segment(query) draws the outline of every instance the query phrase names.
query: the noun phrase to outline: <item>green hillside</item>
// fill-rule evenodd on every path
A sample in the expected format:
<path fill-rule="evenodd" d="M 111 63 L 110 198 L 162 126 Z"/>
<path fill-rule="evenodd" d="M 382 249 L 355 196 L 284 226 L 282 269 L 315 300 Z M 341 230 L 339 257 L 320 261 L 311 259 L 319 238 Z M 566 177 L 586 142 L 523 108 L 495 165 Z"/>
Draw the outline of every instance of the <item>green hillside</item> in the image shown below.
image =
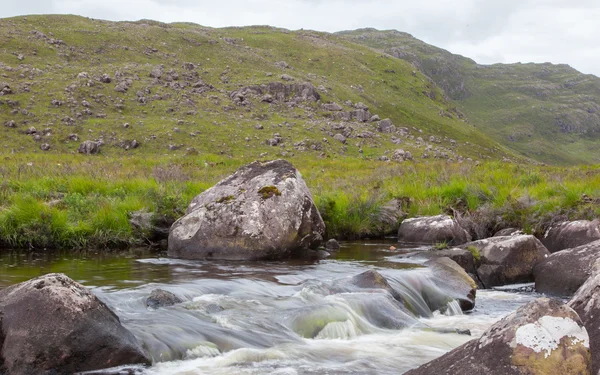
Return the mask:
<path fill-rule="evenodd" d="M 463 119 L 462 115 L 426 77 L 407 63 L 331 34 L 306 31 L 295 32 L 267 27 L 213 29 L 186 23 L 165 24 L 153 21 L 111 22 L 72 16 L 27 16 L 0 20 L 0 85 L 9 87 L 0 98 L 1 135 L 0 152 L 24 152 L 73 153 L 84 140 L 101 141 L 103 155 L 128 155 L 199 154 L 210 160 L 212 155 L 223 155 L 242 160 L 255 159 L 261 155 L 272 157 L 303 153 L 324 157 L 392 158 L 393 151 L 401 147 L 419 159 L 422 155 L 454 160 L 515 157 Z M 250 85 L 285 83 L 283 98 L 245 89 Z M 393 133 L 378 132 L 378 122 L 366 121 L 373 115 L 390 119 L 397 130 Z M 301 90 L 315 90 L 320 101 L 302 98 Z M 326 110 L 322 105 L 331 102 L 339 103 L 341 111 Z M 333 139 L 339 132 L 347 141 Z"/>
<path fill-rule="evenodd" d="M 585 75 L 566 65 L 542 64 L 506 64 L 480 65 L 472 60 L 424 43 L 408 34 L 395 31 L 378 31 L 373 28 L 339 33 L 344 39 L 367 45 L 410 63 L 433 80 L 468 118 L 470 123 L 503 145 L 526 156 L 539 161 L 554 164 L 600 163 L 600 78 L 593 75 Z"/>

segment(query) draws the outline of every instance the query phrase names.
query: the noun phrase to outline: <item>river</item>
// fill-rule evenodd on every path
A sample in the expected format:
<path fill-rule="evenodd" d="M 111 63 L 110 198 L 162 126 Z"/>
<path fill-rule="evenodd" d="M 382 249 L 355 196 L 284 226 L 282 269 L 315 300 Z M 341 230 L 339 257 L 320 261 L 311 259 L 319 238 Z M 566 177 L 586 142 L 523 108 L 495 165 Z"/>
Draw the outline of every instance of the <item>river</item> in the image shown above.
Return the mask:
<path fill-rule="evenodd" d="M 494 322 L 535 298 L 535 294 L 485 290 L 478 291 L 475 311 L 462 315 L 457 303 L 449 303 L 446 313 L 432 312 L 419 291 L 423 285 L 429 285 L 430 273 L 416 261 L 402 258 L 403 252 L 423 250 L 405 246 L 398 250 L 390 250 L 391 240 L 342 243 L 342 248 L 326 260 L 267 262 L 186 261 L 166 258 L 166 254 L 139 248 L 117 253 L 34 253 L 0 252 L 0 288 L 50 272 L 62 272 L 89 288 L 119 316 L 122 322 L 143 344 L 156 362 L 152 367 L 129 370 L 141 374 L 228 374 L 399 374 L 429 361 L 481 334 Z M 386 291 L 347 288 L 349 278 L 372 268 L 381 273 L 412 307 L 415 314 L 408 314 Z M 147 308 L 144 301 L 156 287 L 175 293 L 185 301 L 181 305 L 155 309 Z M 453 332 L 458 330 L 470 330 L 471 336 Z"/>

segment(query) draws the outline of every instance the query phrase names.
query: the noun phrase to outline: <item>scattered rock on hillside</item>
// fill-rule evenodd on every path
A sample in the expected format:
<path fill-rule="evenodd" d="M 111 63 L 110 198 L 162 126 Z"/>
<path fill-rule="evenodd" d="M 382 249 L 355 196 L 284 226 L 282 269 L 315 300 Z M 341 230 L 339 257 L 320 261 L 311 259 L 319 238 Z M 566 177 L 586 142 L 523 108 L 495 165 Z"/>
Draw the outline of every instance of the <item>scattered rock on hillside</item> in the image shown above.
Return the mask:
<path fill-rule="evenodd" d="M 575 248 L 562 250 L 554 253 L 535 266 L 534 271 L 534 275 L 536 286 L 536 291 L 543 293 L 559 296 L 569 296 L 575 293 L 591 275 L 593 266 L 596 259 L 600 259 L 600 240 L 599 240 Z"/>
<path fill-rule="evenodd" d="M 245 105 L 251 97 L 261 98 L 268 94 L 277 102 L 298 101 L 317 101 L 320 99 L 320 95 L 311 83 L 300 83 L 286 84 L 279 82 L 272 82 L 265 84 L 248 86 L 232 92 L 229 95 L 234 102 L 241 105 Z"/>
<path fill-rule="evenodd" d="M 50 144 L 46 143 L 44 143 L 40 145 L 40 149 L 43 151 L 49 151 L 51 148 Z"/>
<path fill-rule="evenodd" d="M 170 230 L 168 255 L 172 257 L 190 259 L 271 259 L 303 254 L 306 250 L 318 248 L 324 233 L 325 225 L 314 203 L 310 192 L 300 174 L 290 163 L 284 160 L 276 160 L 268 162 L 255 162 L 241 168 L 230 176 L 196 197 L 189 205 L 186 215 L 175 222 Z"/>
<path fill-rule="evenodd" d="M 411 153 L 402 149 L 399 149 L 395 150 L 392 156 L 392 160 L 400 162 L 411 160 L 413 160 L 413 157 Z"/>
<path fill-rule="evenodd" d="M 160 289 L 156 289 L 151 292 L 150 296 L 146 300 L 146 306 L 152 308 L 166 307 L 175 305 L 183 302 L 183 300 L 171 292 Z"/>
<path fill-rule="evenodd" d="M 335 134 L 333 138 L 337 141 L 344 144 L 346 143 L 346 137 L 343 135 L 338 133 L 336 134 Z"/>
<path fill-rule="evenodd" d="M 112 82 L 112 81 L 111 77 L 107 74 L 102 74 L 102 75 L 99 79 L 100 82 L 105 83 L 107 84 Z"/>
<path fill-rule="evenodd" d="M 590 347 L 592 355 L 592 361 L 593 369 L 592 374 L 600 373 L 600 319 L 597 318 L 600 316 L 600 293 L 597 292 L 600 290 L 600 262 L 596 261 L 593 268 L 592 274 L 582 286 L 577 291 L 573 297 L 567 304 L 577 312 L 590 336 Z"/>
<path fill-rule="evenodd" d="M 80 145 L 77 152 L 82 153 L 88 155 L 96 154 L 100 152 L 100 146 L 101 146 L 100 142 L 90 141 L 92 140 L 87 140 L 80 144 Z"/>
<path fill-rule="evenodd" d="M 0 290 L 0 342 L 0 372 L 14 374 L 29 374 L 33 373 L 46 374 L 68 374 L 136 363 L 149 364 L 150 360 L 143 352 L 138 342 L 132 334 L 122 326 L 117 316 L 102 302 L 86 288 L 62 274 L 49 274 Z"/>
<path fill-rule="evenodd" d="M 330 103 L 326 103 L 322 106 L 325 110 L 330 111 L 341 111 L 343 108 L 338 104 L 334 102 Z"/>
<path fill-rule="evenodd" d="M 17 126 L 16 122 L 13 120 L 9 120 L 4 123 L 4 125 L 7 127 L 12 128 L 16 128 Z"/>
<path fill-rule="evenodd" d="M 547 230 L 541 241 L 547 247 L 550 252 L 555 252 L 560 250 L 572 248 L 595 241 L 600 239 L 600 220 L 597 219 L 592 221 L 583 220 L 568 222 L 562 222 L 552 226 Z"/>
<path fill-rule="evenodd" d="M 418 368 L 407 372 L 406 375 L 457 375 L 478 374 L 501 375 L 530 375 L 553 374 L 570 375 L 591 374 L 592 364 L 590 349 L 590 339 L 582 321 L 574 310 L 558 301 L 545 298 L 541 298 L 524 306 L 493 325 L 478 339 L 473 340 Z"/>
<path fill-rule="evenodd" d="M 377 130 L 382 133 L 393 133 L 396 131 L 396 127 L 395 127 L 390 119 L 386 119 L 379 121 L 377 125 Z"/>
<path fill-rule="evenodd" d="M 281 75 L 281 79 L 285 81 L 291 81 L 295 80 L 294 77 L 291 76 L 286 74 L 282 74 L 284 75 Z"/>
<path fill-rule="evenodd" d="M 549 252 L 535 236 L 529 235 L 516 236 L 494 237 L 468 243 L 460 247 L 470 249 L 480 254 L 480 265 L 477 270 L 477 275 L 485 288 L 518 283 L 533 282 L 533 268 L 551 254 Z"/>
<path fill-rule="evenodd" d="M 470 235 L 452 217 L 445 215 L 437 215 L 439 216 L 421 217 L 405 219 L 401 224 L 398 233 L 399 242 L 426 243 L 430 244 L 435 243 L 445 243 L 449 245 L 459 245 L 471 240 Z"/>

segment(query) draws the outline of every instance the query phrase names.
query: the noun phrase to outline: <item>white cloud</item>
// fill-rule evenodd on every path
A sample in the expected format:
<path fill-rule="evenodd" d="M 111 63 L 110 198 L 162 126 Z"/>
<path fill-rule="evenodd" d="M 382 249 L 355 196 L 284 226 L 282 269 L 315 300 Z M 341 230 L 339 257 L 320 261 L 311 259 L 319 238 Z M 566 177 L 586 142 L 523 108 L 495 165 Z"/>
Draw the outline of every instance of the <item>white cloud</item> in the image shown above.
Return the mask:
<path fill-rule="evenodd" d="M 330 32 L 365 27 L 405 31 L 431 44 L 472 58 L 480 63 L 513 62 L 543 62 L 566 63 L 586 73 L 593 73 L 600 76 L 600 50 L 596 40 L 600 33 L 600 3 L 596 0 L 443 0 L 434 1 L 352 0 L 238 0 L 201 2 L 194 0 L 23 0 L 11 1 L 0 9 L 0 17 L 36 13 L 67 13 L 112 20 L 156 19 L 164 22 L 187 21 L 215 27 L 264 24 L 292 29 L 306 28 Z"/>

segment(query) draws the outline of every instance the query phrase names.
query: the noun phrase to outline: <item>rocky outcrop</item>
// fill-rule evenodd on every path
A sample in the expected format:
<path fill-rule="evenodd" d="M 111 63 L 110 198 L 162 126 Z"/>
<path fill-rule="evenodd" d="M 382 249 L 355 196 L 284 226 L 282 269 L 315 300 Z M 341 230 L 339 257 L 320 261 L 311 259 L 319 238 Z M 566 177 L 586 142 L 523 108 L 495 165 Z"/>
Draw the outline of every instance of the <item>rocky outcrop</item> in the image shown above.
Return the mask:
<path fill-rule="evenodd" d="M 320 95 L 311 83 L 302 83 L 286 84 L 279 82 L 272 82 L 265 84 L 248 86 L 236 91 L 230 92 L 230 98 L 235 102 L 239 104 L 245 104 L 252 96 L 257 97 L 265 95 L 270 95 L 274 101 L 285 102 L 293 100 L 310 101 L 317 101 L 320 99 Z"/>
<path fill-rule="evenodd" d="M 439 216 L 421 217 L 406 219 L 401 223 L 398 233 L 399 242 L 425 243 L 429 244 L 436 243 L 445 243 L 451 245 L 459 245 L 471 240 L 470 236 L 467 231 L 462 228 L 452 217 L 445 215 L 437 215 Z"/>
<path fill-rule="evenodd" d="M 184 301 L 173 293 L 162 289 L 156 289 L 151 292 L 150 296 L 146 300 L 146 306 L 151 308 L 155 308 L 171 306 L 182 302 Z"/>
<path fill-rule="evenodd" d="M 324 234 L 325 226 L 308 189 L 298 170 L 285 160 L 277 160 L 268 162 L 255 162 L 241 168 L 233 174 L 193 199 L 187 210 L 187 214 L 175 222 L 171 228 L 168 246 L 168 253 L 170 257 L 191 259 L 272 259 L 301 254 L 309 249 L 318 247 Z"/>
<path fill-rule="evenodd" d="M 534 274 L 536 289 L 537 292 L 560 296 L 569 296 L 573 294 L 582 286 L 592 273 L 592 269 L 595 261 L 600 258 L 600 240 L 574 248 L 562 250 L 554 253 L 538 264 L 534 269 Z"/>
<path fill-rule="evenodd" d="M 462 311 L 467 311 L 472 310 L 475 306 L 475 302 L 477 286 L 475 282 L 465 271 L 461 266 L 449 258 L 445 257 L 440 257 L 426 262 L 425 265 L 430 268 L 434 278 L 434 282 L 447 298 L 443 305 L 447 305 L 448 301 L 453 299 L 458 301 Z M 436 310 L 442 307 L 432 306 L 432 310 Z M 431 301 L 431 298 L 426 299 Z"/>
<path fill-rule="evenodd" d="M 477 275 L 484 287 L 489 288 L 496 286 L 533 281 L 533 268 L 551 254 L 538 239 L 530 235 L 515 236 L 494 237 L 465 244 L 463 247 L 479 254 L 479 265 L 477 269 Z"/>
<path fill-rule="evenodd" d="M 115 314 L 86 288 L 62 274 L 49 274 L 0 290 L 0 373 L 17 374 L 70 374 L 82 371 L 88 371 L 129 364 L 141 363 L 148 364 L 150 361 L 133 335 L 123 327 Z"/>
<path fill-rule="evenodd" d="M 560 250 L 572 248 L 592 242 L 600 239 L 600 221 L 598 219 L 591 221 L 584 220 L 568 222 L 564 222 L 551 226 L 546 232 L 541 240 L 548 250 L 553 253 Z"/>
<path fill-rule="evenodd" d="M 472 340 L 444 355 L 416 369 L 407 372 L 406 375 L 471 375 L 476 374 L 499 375 L 532 375 L 553 374 L 570 375 L 591 374 L 592 366 L 588 333 L 577 313 L 569 307 L 556 300 L 541 298 L 522 307 L 490 327 L 479 339 Z"/>
<path fill-rule="evenodd" d="M 600 262 L 595 262 L 593 269 L 593 273 L 581 287 L 577 291 L 573 298 L 569 301 L 568 305 L 578 313 L 590 337 L 590 347 L 592 354 L 593 374 L 600 374 L 600 319 L 597 318 L 600 316 L 600 293 L 597 292 L 600 290 Z"/>

